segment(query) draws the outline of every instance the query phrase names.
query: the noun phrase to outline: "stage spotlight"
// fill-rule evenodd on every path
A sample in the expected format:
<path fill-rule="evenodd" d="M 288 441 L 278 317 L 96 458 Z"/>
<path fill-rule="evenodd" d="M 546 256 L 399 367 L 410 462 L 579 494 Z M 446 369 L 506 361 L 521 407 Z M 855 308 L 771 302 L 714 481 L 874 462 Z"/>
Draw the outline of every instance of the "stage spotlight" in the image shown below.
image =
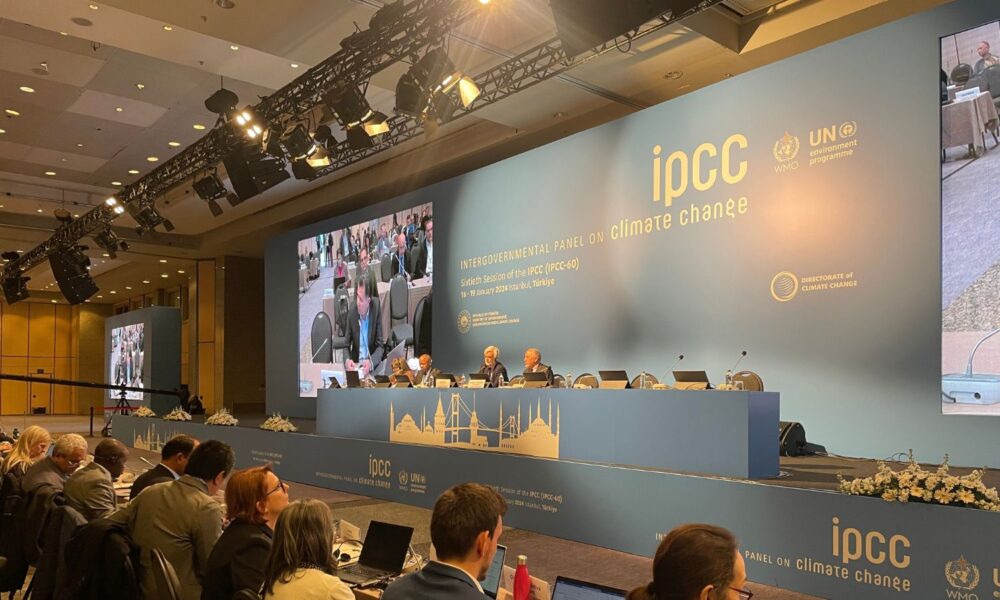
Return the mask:
<path fill-rule="evenodd" d="M 200 198 L 206 202 L 212 215 L 215 217 L 221 216 L 223 210 L 216 200 L 227 195 L 227 191 L 217 173 L 214 172 L 199 180 L 194 181 L 193 187 Z"/>
<path fill-rule="evenodd" d="M 81 303 L 96 293 L 98 289 L 87 269 L 90 264 L 90 260 L 83 252 L 88 248 L 84 246 L 62 246 L 55 249 L 49 256 L 50 266 L 60 290 L 69 303 L 73 305 Z"/>
<path fill-rule="evenodd" d="M 355 127 L 347 130 L 347 141 L 351 149 L 356 150 L 362 150 L 370 148 L 374 146 L 374 142 L 372 139 L 364 129 L 359 127 Z"/>
<path fill-rule="evenodd" d="M 266 129 L 262 126 L 262 121 L 257 114 L 252 108 L 248 107 L 235 113 L 233 117 L 233 121 L 246 138 L 252 140 L 256 140 L 260 139 Z"/>
<path fill-rule="evenodd" d="M 31 278 L 14 275 L 4 279 L 0 285 L 2 289 L 5 299 L 8 304 L 13 304 L 29 297 L 29 293 L 27 289 L 27 283 Z M 12 253 L 4 253 L 5 256 Z"/>
<path fill-rule="evenodd" d="M 369 22 L 369 28 L 372 30 L 377 30 L 387 26 L 400 19 L 405 13 L 405 6 L 401 0 L 396 0 L 395 2 L 387 3 L 374 13 Z"/>
<path fill-rule="evenodd" d="M 363 127 L 366 133 L 371 136 L 387 133 L 390 129 L 388 122 L 388 117 L 383 113 L 376 110 L 368 120 L 364 122 Z"/>
<path fill-rule="evenodd" d="M 152 231 L 158 226 L 162 226 L 166 232 L 170 232 L 174 230 L 173 224 L 159 213 L 153 204 L 141 206 L 133 204 L 128 209 L 129 214 L 134 218 L 139 226 L 135 229 L 139 235 L 143 235 L 147 231 Z"/>
<path fill-rule="evenodd" d="M 233 92 L 224 88 L 221 88 L 212 94 L 204 103 L 207 110 L 220 116 L 227 117 L 235 110 L 239 102 L 238 96 Z"/>
<path fill-rule="evenodd" d="M 58 208 L 54 210 L 54 215 L 59 222 L 66 224 L 71 223 L 73 220 L 72 214 L 64 208 Z"/>
<path fill-rule="evenodd" d="M 282 139 L 281 143 L 288 155 L 293 160 L 298 160 L 306 158 L 313 154 L 317 149 L 317 145 L 302 125 L 298 124 L 292 129 L 286 132 Z"/>
<path fill-rule="evenodd" d="M 314 130 L 313 139 L 321 146 L 328 149 L 332 149 L 336 146 L 337 142 L 330 127 L 327 125 L 321 125 Z"/>
<path fill-rule="evenodd" d="M 398 81 L 396 89 L 396 112 L 416 118 L 427 116 L 432 107 L 436 114 L 447 113 L 448 120 L 454 111 L 450 104 L 436 99 L 449 95 L 457 85 L 463 106 L 468 107 L 481 93 L 475 82 L 456 69 L 453 63 L 441 47 L 430 51 L 407 71 Z"/>
<path fill-rule="evenodd" d="M 92 237 L 98 245 L 108 254 L 111 259 L 117 258 L 117 250 L 128 251 L 128 244 L 120 239 L 109 226 Z"/>
<path fill-rule="evenodd" d="M 304 161 L 312 168 L 320 168 L 328 166 L 331 164 L 331 160 L 329 152 L 325 148 L 319 147 Z"/>
<path fill-rule="evenodd" d="M 120 215 L 125 212 L 125 208 L 119 203 L 118 199 L 113 196 L 106 198 L 104 204 L 116 215 Z"/>
<path fill-rule="evenodd" d="M 336 114 L 339 122 L 346 130 L 359 125 L 373 117 L 374 113 L 361 91 L 355 87 L 337 87 L 326 96 L 326 103 Z"/>
<path fill-rule="evenodd" d="M 463 76 L 459 80 L 458 86 L 460 98 L 464 107 L 468 108 L 481 94 L 481 90 L 475 82 L 471 78 Z"/>

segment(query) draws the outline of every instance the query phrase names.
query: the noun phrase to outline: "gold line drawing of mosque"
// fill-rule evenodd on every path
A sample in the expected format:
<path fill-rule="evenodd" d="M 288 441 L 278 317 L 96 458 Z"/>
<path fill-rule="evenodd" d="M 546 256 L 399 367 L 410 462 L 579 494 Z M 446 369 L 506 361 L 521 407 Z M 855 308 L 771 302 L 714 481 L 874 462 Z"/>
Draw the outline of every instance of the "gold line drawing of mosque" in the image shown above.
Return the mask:
<path fill-rule="evenodd" d="M 154 424 L 150 422 L 147 427 L 145 434 L 137 428 L 134 436 L 133 447 L 139 449 L 155 452 L 160 452 L 165 443 L 177 433 L 173 431 L 168 435 L 159 434 Z"/>
<path fill-rule="evenodd" d="M 498 427 L 491 428 L 481 420 L 475 406 L 475 393 L 471 408 L 463 402 L 460 393 L 451 393 L 451 398 L 446 412 L 439 394 L 435 413 L 432 420 L 428 420 L 424 406 L 419 424 L 408 412 L 396 423 L 394 405 L 390 403 L 389 423 L 390 427 L 389 438 L 390 443 L 406 443 L 502 452 L 547 458 L 559 459 L 559 439 L 560 415 L 558 403 L 555 408 L 555 421 L 553 430 L 553 413 L 552 400 L 548 401 L 548 419 L 542 419 L 543 408 L 539 397 L 536 407 L 529 400 L 526 428 L 522 426 L 522 407 L 519 400 L 516 412 L 505 415 L 502 400 L 499 409 Z M 497 444 L 492 446 L 484 432 L 497 433 Z M 461 426 L 463 413 L 468 419 L 468 425 Z M 468 432 L 467 439 L 463 439 L 462 432 Z"/>

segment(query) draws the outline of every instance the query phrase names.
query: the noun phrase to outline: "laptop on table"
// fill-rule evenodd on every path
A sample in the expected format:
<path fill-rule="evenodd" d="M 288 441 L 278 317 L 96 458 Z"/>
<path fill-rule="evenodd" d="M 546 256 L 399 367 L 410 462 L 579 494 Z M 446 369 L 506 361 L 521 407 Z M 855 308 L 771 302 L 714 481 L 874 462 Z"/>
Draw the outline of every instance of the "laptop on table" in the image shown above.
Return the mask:
<path fill-rule="evenodd" d="M 550 600 L 617 600 L 626 598 L 627 591 L 571 578 L 559 576 L 556 580 Z"/>
<path fill-rule="evenodd" d="M 351 585 L 361 585 L 398 576 L 402 572 L 414 528 L 371 520 L 358 563 L 336 571 L 337 577 Z"/>
<path fill-rule="evenodd" d="M 626 371 L 622 370 L 601 370 L 599 373 L 601 380 L 599 387 L 601 389 L 626 389 L 631 387 Z"/>
<path fill-rule="evenodd" d="M 523 373 L 524 381 L 524 387 L 529 388 L 540 388 L 548 386 L 548 380 L 546 372 L 542 371 L 543 372 L 527 372 Z"/>
<path fill-rule="evenodd" d="M 706 371 L 673 371 L 673 375 L 675 379 L 675 383 L 674 388 L 680 390 L 701 390 L 712 389 Z"/>

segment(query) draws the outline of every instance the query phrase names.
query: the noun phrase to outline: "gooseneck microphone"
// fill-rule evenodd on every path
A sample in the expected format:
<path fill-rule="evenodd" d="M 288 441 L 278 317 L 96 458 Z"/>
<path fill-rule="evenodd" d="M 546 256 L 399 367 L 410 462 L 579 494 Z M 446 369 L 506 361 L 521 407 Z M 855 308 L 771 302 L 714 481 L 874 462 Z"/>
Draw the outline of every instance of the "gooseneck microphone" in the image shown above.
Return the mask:
<path fill-rule="evenodd" d="M 735 372 L 736 368 L 745 357 L 746 357 L 748 353 L 746 350 L 742 350 L 739 358 L 733 366 L 729 371 L 731 372 Z"/>
<path fill-rule="evenodd" d="M 973 372 L 973 360 L 976 353 L 980 346 L 987 340 L 998 333 L 1000 333 L 1000 328 L 999 328 L 989 333 L 978 341 L 971 352 L 969 357 L 965 374 L 967 377 L 971 377 Z"/>
<path fill-rule="evenodd" d="M 684 359 L 684 355 L 680 354 L 675 362 L 670 368 L 667 373 L 672 373 L 677 365 Z"/>

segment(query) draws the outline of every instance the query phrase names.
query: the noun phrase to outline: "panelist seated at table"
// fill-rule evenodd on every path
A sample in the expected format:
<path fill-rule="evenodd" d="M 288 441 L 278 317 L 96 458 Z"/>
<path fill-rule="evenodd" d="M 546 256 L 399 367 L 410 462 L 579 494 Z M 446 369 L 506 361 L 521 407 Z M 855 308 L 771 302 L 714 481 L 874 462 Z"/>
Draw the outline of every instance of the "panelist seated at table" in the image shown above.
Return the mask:
<path fill-rule="evenodd" d="M 440 369 L 434 368 L 431 354 L 424 354 L 419 357 L 419 369 L 414 376 L 414 384 L 429 387 L 433 387 L 437 376 L 441 373 Z"/>
<path fill-rule="evenodd" d="M 478 373 L 483 374 L 487 376 L 487 387 L 500 387 L 502 382 L 507 382 L 509 380 L 505 366 L 499 361 L 500 351 L 498 347 L 491 345 L 484 349 L 484 362 L 480 367 Z"/>
<path fill-rule="evenodd" d="M 382 600 L 442 599 L 469 600 L 484 600 L 488 598 L 480 583 L 486 576 L 497 549 L 498 541 L 503 529 L 502 518 L 507 508 L 504 499 L 490 487 L 475 483 L 464 483 L 445 491 L 436 501 L 431 518 L 430 530 L 431 540 L 437 554 L 437 560 L 430 561 L 422 570 L 402 577 L 390 584 L 382 595 Z"/>
<path fill-rule="evenodd" d="M 366 277 L 359 279 L 359 284 L 355 289 L 355 301 L 350 307 L 348 313 L 348 326 L 345 335 L 349 358 L 345 362 L 345 369 L 350 371 L 361 370 L 365 377 L 376 368 L 382 360 L 384 353 L 379 300 L 376 291 L 376 285 L 373 279 Z"/>
<path fill-rule="evenodd" d="M 540 351 L 536 348 L 528 348 L 524 354 L 524 366 L 525 364 L 524 374 L 533 373 L 545 373 L 547 382 L 545 387 L 551 387 L 553 384 L 553 372 L 550 366 L 546 365 L 541 362 L 541 356 Z"/>
<path fill-rule="evenodd" d="M 391 361 L 391 370 L 390 381 L 394 384 L 413 384 L 415 381 L 415 375 L 404 357 L 397 357 Z"/>
<path fill-rule="evenodd" d="M 411 275 L 408 271 L 408 267 L 410 260 L 410 253 L 407 249 L 406 238 L 405 234 L 400 233 L 395 238 L 394 252 L 390 255 L 391 277 L 401 273 L 408 281 L 412 279 Z"/>

